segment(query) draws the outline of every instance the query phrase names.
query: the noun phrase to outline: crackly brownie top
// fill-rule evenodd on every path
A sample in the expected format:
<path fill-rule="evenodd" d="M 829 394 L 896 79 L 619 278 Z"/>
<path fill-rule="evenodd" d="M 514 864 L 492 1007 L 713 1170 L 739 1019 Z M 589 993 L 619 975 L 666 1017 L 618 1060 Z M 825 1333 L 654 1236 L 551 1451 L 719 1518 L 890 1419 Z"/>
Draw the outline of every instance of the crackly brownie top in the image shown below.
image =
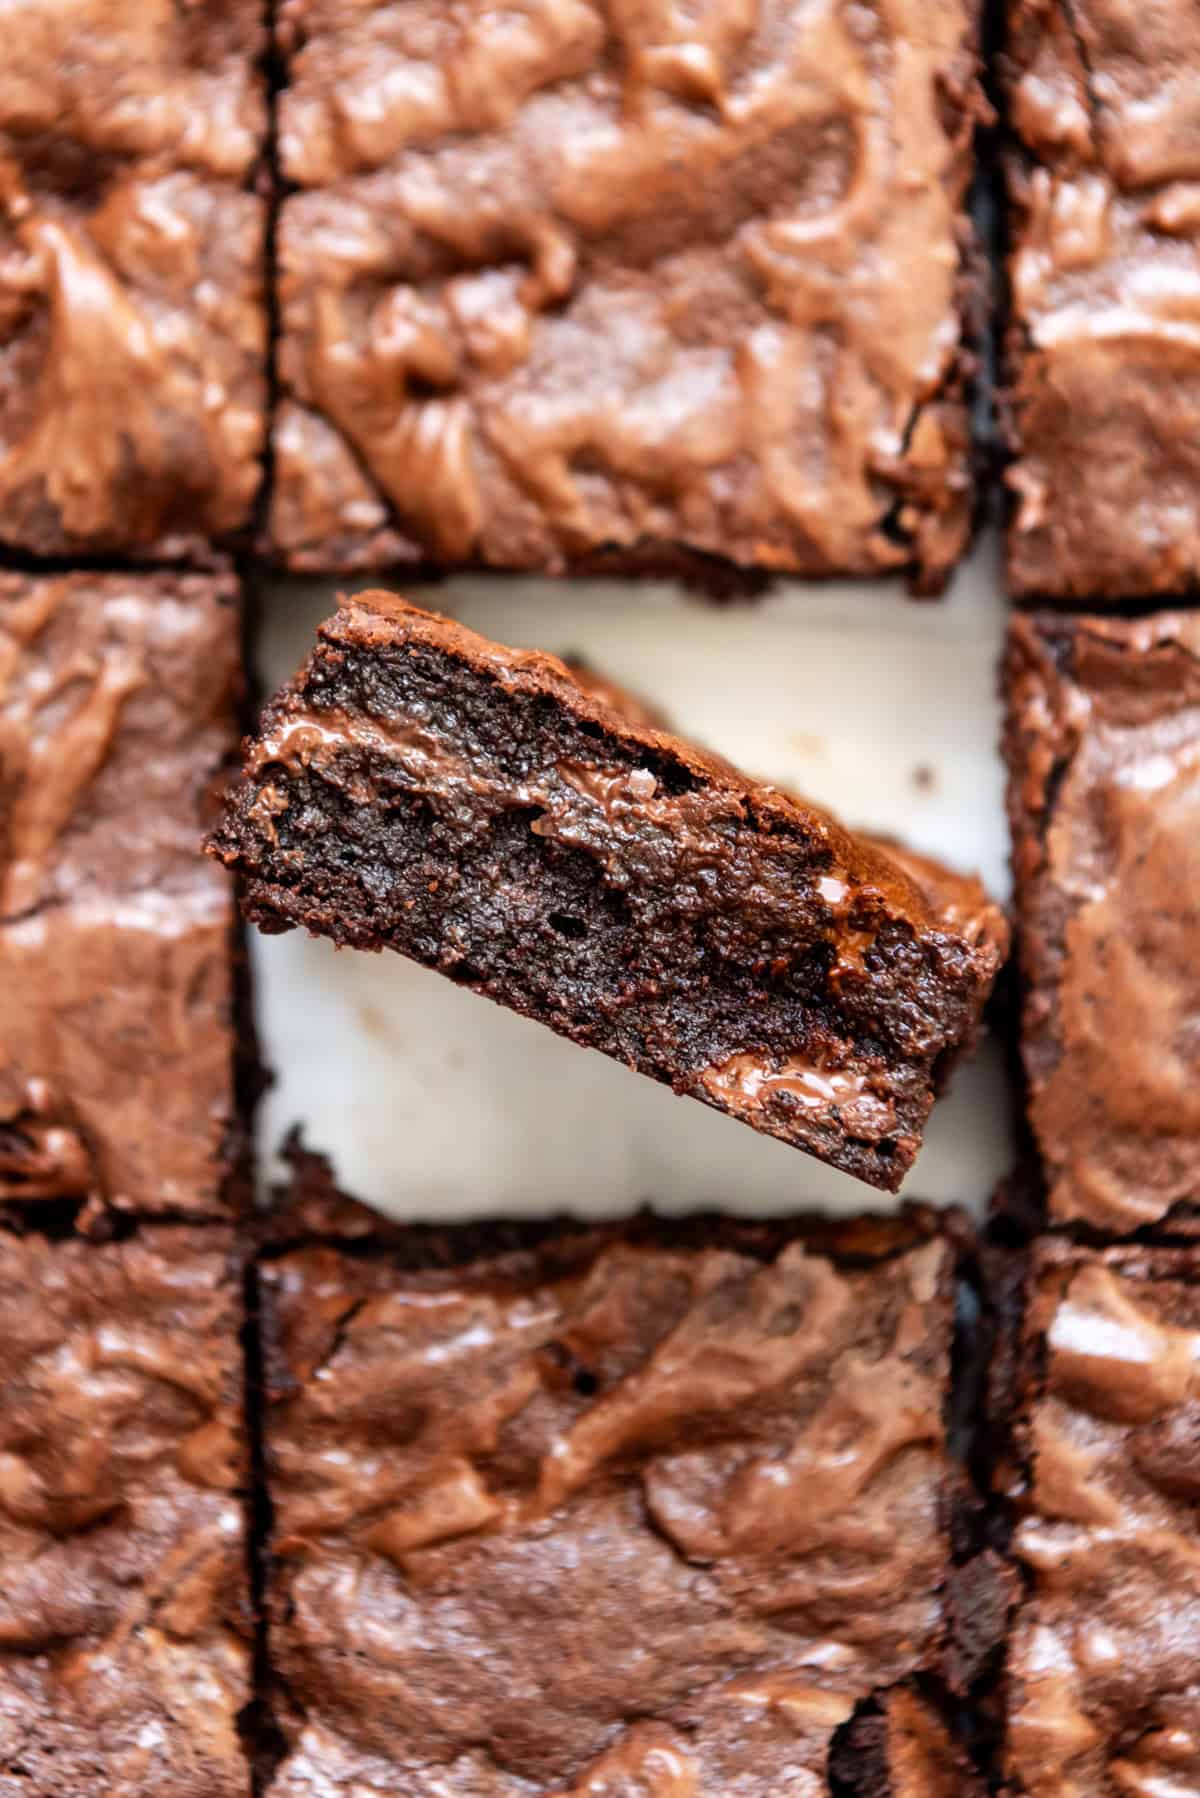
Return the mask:
<path fill-rule="evenodd" d="M 1164 614 L 1128 623 L 1048 617 L 1014 621 L 1008 665 L 1010 798 L 1026 983 L 1024 1041 L 1033 1119 L 1050 1176 L 1050 1207 L 1055 1216 L 1125 1230 L 1161 1219 L 1175 1204 L 1200 1200 L 1200 997 L 1196 974 L 1200 954 L 1200 618 Z"/>
<path fill-rule="evenodd" d="M 21 915 L 53 902 L 118 894 L 224 891 L 226 885 L 197 848 L 214 782 L 236 739 L 234 704 L 240 666 L 235 584 L 224 576 L 81 574 L 39 577 L 0 574 L 0 920 Z"/>
<path fill-rule="evenodd" d="M 231 1798 L 249 1788 L 235 1719 L 249 1695 L 240 1499 L 243 1471 L 238 1360 L 239 1292 L 226 1231 L 161 1230 L 118 1245 L 0 1236 L 0 1790 L 48 1798 L 95 1789 L 142 1798 Z"/>
<path fill-rule="evenodd" d="M 1200 1787 L 1200 1566 L 1196 1546 L 1200 1477 L 1200 1260 L 1194 1251 L 1086 1250 L 1056 1243 L 1036 1253 L 1026 1321 L 1026 1386 L 1016 1435 L 1025 1473 L 1016 1495 L 1019 1518 L 1013 1545 L 1032 1582 L 1009 1649 L 1008 1757 L 1016 1789 L 1037 1798 L 1155 1798 Z"/>
<path fill-rule="evenodd" d="M 263 427 L 262 203 L 246 188 L 267 134 L 265 98 L 257 63 L 265 38 L 260 0 L 220 0 L 200 6 L 165 0 L 16 0 L 5 7 L 6 45 L 0 77 L 0 539 L 42 553 L 64 553 L 76 547 L 171 546 L 175 539 L 231 529 L 245 517 L 257 483 L 256 454 Z"/>
<path fill-rule="evenodd" d="M 193 1212 L 217 1209 L 222 1147 L 231 1112 L 231 892 L 228 878 L 198 852 L 211 791 L 235 741 L 233 699 L 239 669 L 234 584 L 223 577 L 82 575 L 35 578 L 0 574 L 0 990 L 6 998 L 0 1042 L 0 1199 L 82 1198 L 140 1209 Z"/>
<path fill-rule="evenodd" d="M 284 404 L 277 434 L 276 543 L 317 563 L 385 532 L 388 551 L 550 567 L 603 545 L 680 544 L 752 564 L 816 571 L 919 565 L 936 581 L 960 550 L 968 511 L 964 418 L 956 381 L 961 213 L 974 111 L 974 7 L 969 0 L 909 0 L 812 8 L 795 0 L 721 0 L 700 12 L 670 3 L 608 11 L 591 0 L 532 0 L 513 11 L 424 0 L 400 7 L 352 0 L 284 0 L 279 27 L 290 66 L 279 117 L 283 171 L 302 191 L 284 202 L 280 239 Z"/>
<path fill-rule="evenodd" d="M 290 1694 L 292 1755 L 281 1791 L 322 1776 L 333 1789 L 372 1789 L 372 1777 L 436 1777 L 438 1790 L 455 1794 L 625 1791 L 701 1793 L 824 1790 L 831 1738 L 873 1692 L 937 1662 L 948 1551 L 943 1410 L 948 1377 L 952 1252 L 943 1240 L 911 1241 L 888 1259 L 841 1265 L 798 1237 L 760 1244 L 712 1229 L 705 1242 L 618 1231 L 569 1234 L 526 1252 L 421 1273 L 386 1255 L 355 1259 L 326 1247 L 296 1251 L 265 1267 L 270 1364 L 269 1465 L 275 1524 L 277 1655 Z"/>
<path fill-rule="evenodd" d="M 1011 117 L 1026 153 L 1011 166 L 1018 219 L 1010 275 L 1023 359 L 1014 396 L 1022 459 L 1010 477 L 1019 499 L 1012 564 L 1020 590 L 1080 597 L 1176 591 L 1200 574 L 1200 510 L 1194 499 L 1200 467 L 1194 447 L 1200 352 L 1193 302 L 1200 209 L 1200 100 L 1193 72 L 1200 57 L 1200 15 L 1189 0 L 1158 0 L 1153 6 L 1131 7 L 1118 0 L 1011 0 L 1009 53 Z"/>

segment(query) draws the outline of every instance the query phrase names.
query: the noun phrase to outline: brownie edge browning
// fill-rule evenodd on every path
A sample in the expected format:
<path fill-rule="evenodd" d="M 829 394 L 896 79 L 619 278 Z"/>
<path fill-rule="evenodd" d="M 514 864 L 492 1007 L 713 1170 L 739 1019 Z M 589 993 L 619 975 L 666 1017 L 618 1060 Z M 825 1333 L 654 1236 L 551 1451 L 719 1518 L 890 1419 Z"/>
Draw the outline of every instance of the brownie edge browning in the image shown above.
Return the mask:
<path fill-rule="evenodd" d="M 860 1252 L 843 1264 L 833 1230 L 711 1222 L 549 1232 L 538 1245 L 487 1256 L 478 1230 L 417 1232 L 415 1244 L 361 1256 L 326 1246 L 289 1251 L 262 1266 L 268 1385 L 267 1464 L 273 1513 L 271 1636 L 287 1750 L 271 1798 L 324 1790 L 523 1798 L 745 1794 L 949 1794 L 970 1788 L 939 1711 L 954 1480 L 944 1443 L 955 1259 L 952 1243 L 905 1220 L 848 1236 Z"/>
<path fill-rule="evenodd" d="M 392 947 L 557 1030 L 882 1187 L 895 1189 L 915 1155 L 935 1090 L 972 1035 L 1007 943 L 1005 922 L 978 885 L 921 858 L 853 837 L 826 814 L 649 725 L 582 683 L 556 658 L 509 650 L 385 594 L 351 600 L 323 627 L 310 662 L 266 710 L 213 848 L 244 877 L 247 915 L 268 930 L 303 926 L 359 948 Z"/>

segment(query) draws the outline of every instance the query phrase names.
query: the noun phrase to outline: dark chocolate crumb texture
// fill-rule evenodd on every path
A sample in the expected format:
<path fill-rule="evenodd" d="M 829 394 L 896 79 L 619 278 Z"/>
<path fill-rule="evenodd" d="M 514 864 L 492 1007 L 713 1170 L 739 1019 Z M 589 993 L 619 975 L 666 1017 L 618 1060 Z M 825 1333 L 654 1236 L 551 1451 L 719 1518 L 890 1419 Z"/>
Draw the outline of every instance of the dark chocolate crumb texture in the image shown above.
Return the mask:
<path fill-rule="evenodd" d="M 272 1516 L 270 1614 L 277 1711 L 288 1744 L 270 1798 L 397 1793 L 462 1798 L 825 1798 L 961 1798 L 973 1785 L 945 1724 L 948 1605 L 957 1481 L 945 1439 L 956 1265 L 954 1242 L 911 1216 L 847 1230 L 844 1260 L 833 1228 L 635 1225 L 546 1236 L 538 1247 L 487 1254 L 482 1230 L 414 1232 L 411 1246 L 356 1256 L 328 1246 L 294 1250 L 262 1266 L 268 1388 L 265 1429 Z"/>
<path fill-rule="evenodd" d="M 223 1186 L 233 1115 L 233 954 L 236 917 L 231 881 L 200 853 L 199 844 L 236 741 L 234 710 L 239 684 L 237 587 L 229 576 L 80 574 L 36 577 L 0 574 L 0 1202 L 63 1201 L 102 1211 L 214 1216 L 227 1207 Z"/>
<path fill-rule="evenodd" d="M 249 1764 L 239 1732 L 239 1715 L 251 1696 L 244 1493 L 247 1476 L 241 1393 L 241 1281 L 228 1230 L 159 1225 L 125 1241 L 102 1244 L 0 1233 L 0 1798 L 249 1798 Z"/>
<path fill-rule="evenodd" d="M 425 0 L 402 6 L 334 0 L 283 0 L 276 17 L 286 76 L 279 107 L 279 157 L 286 183 L 278 233 L 281 401 L 274 424 L 269 548 L 289 566 L 326 571 L 426 561 L 560 572 L 607 551 L 613 570 L 695 567 L 689 557 L 728 558 L 740 567 L 809 574 L 907 572 L 917 589 L 936 592 L 963 549 L 971 515 L 965 317 L 972 294 L 965 207 L 979 92 L 977 0 L 894 0 L 886 7 L 715 0 L 698 9 L 555 0 L 518 13 Z"/>
<path fill-rule="evenodd" d="M 312 659 L 267 708 L 212 849 L 245 879 L 245 913 L 267 931 L 302 926 L 357 948 L 392 948 L 881 1188 L 896 1189 L 915 1155 L 936 1089 L 975 1033 L 982 1005 L 1006 950 L 1007 926 L 978 883 L 905 852 L 853 837 L 828 815 L 657 729 L 546 655 L 508 650 L 384 593 L 354 599 L 323 627 Z"/>
<path fill-rule="evenodd" d="M 1200 1791 L 1200 1559 L 1196 1550 L 1200 1500 L 1200 1254 L 1195 1249 L 1083 1248 L 1060 1241 L 1035 1247 L 1012 1370 L 999 1393 L 998 1429 L 1012 1429 L 1010 1465 L 1004 1485 L 1014 1513 L 1013 1553 L 1026 1579 L 1008 1647 L 1006 1790 L 1023 1798 L 1179 1798 Z"/>
<path fill-rule="evenodd" d="M 1195 1225 L 1200 1215 L 1200 615 L 1160 614 L 1129 622 L 1045 615 L 1015 619 L 1010 632 L 1005 681 L 1008 712 L 1006 738 L 1019 948 L 1024 991 L 1022 1043 L 1031 1119 L 1046 1170 L 1049 1218 L 1114 1234 L 1163 1223 Z"/>

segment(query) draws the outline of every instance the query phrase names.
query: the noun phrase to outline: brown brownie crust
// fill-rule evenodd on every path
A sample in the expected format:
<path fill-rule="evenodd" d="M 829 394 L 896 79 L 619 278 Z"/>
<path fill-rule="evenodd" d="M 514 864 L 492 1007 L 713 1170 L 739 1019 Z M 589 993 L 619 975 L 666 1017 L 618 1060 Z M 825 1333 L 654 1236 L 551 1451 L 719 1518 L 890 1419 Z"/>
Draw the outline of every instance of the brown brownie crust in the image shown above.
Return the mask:
<path fill-rule="evenodd" d="M 237 1730 L 238 1713 L 250 1696 L 244 1523 L 240 1493 L 245 1481 L 239 1352 L 240 1286 L 228 1231 L 161 1228 L 107 1246 L 0 1233 L 0 1793 L 5 1798 L 63 1798 L 94 1792 L 129 1798 L 241 1798 L 249 1792 L 248 1771 Z"/>
<path fill-rule="evenodd" d="M 725 0 L 695 15 L 667 6 L 612 15 L 587 0 L 542 0 L 515 13 L 459 13 L 443 0 L 398 7 L 336 0 L 284 0 L 278 25 L 288 73 L 280 107 L 280 157 L 289 183 L 279 229 L 282 403 L 274 431 L 270 545 L 293 568 L 339 570 L 410 561 L 561 571 L 605 551 L 639 569 L 696 555 L 803 575 L 908 570 L 917 588 L 936 591 L 963 548 L 970 512 L 961 307 L 971 138 L 978 109 L 975 0 L 916 0 L 818 13 L 786 0 L 749 11 Z"/>
<path fill-rule="evenodd" d="M 454 1232 L 416 1232 L 412 1248 L 360 1256 L 321 1246 L 290 1252 L 262 1267 L 268 1374 L 267 1455 L 273 1512 L 272 1643 L 290 1749 L 271 1793 L 438 1790 L 448 1794 L 746 1793 L 827 1793 L 833 1742 L 881 1706 L 890 1726 L 872 1761 L 910 1775 L 860 1791 L 953 1791 L 910 1776 L 914 1765 L 954 1761 L 935 1710 L 905 1703 L 912 1675 L 941 1668 L 952 1481 L 944 1441 L 955 1253 L 909 1219 L 850 1233 L 861 1251 L 846 1262 L 793 1228 L 634 1226 L 547 1236 L 540 1245 L 490 1258 L 456 1254 Z"/>
<path fill-rule="evenodd" d="M 1008 1655 L 1006 1775 L 1014 1792 L 1033 1798 L 1113 1798 L 1192 1791 L 1200 1784 L 1200 1681 L 1196 1674 L 1200 1623 L 1200 1580 L 1195 1545 L 1196 1501 L 1200 1497 L 1199 1416 L 1195 1372 L 1200 1335 L 1200 1257 L 1196 1250 L 1086 1249 L 1059 1241 L 1035 1246 L 1016 1386 L 1015 1470 L 1009 1490 L 1017 1517 L 1012 1549 L 1026 1576 L 1026 1592 L 1015 1618 Z"/>
<path fill-rule="evenodd" d="M 1009 538 L 1009 579 L 1015 593 L 1082 602 L 1183 593 L 1196 587 L 1200 566 L 1200 344 L 1193 298 L 1199 278 L 1200 109 L 1194 72 L 1200 63 L 1200 18 L 1189 0 L 1129 8 L 1118 0 L 1009 0 L 1009 117 L 1019 144 L 1010 164 L 1011 235 L 1008 416 L 1017 458 L 1009 476 L 1016 502 Z"/>
<path fill-rule="evenodd" d="M 1012 622 L 1005 676 L 1008 712 L 1005 740 L 1024 1001 L 1022 1042 L 1032 1122 L 1047 1173 L 1049 1217 L 1114 1233 L 1188 1218 L 1200 1200 L 1200 777 L 1200 617 L 1162 614 L 1130 622 L 1039 615 Z"/>
<path fill-rule="evenodd" d="M 266 403 L 265 202 L 251 187 L 266 138 L 266 103 L 258 60 L 264 48 L 264 9 L 259 0 L 212 0 L 199 7 L 166 0 L 17 0 L 5 8 L 6 50 L 0 68 L 0 543 L 40 555 L 73 556 L 99 551 L 178 556 L 246 524 L 258 485 Z"/>
<path fill-rule="evenodd" d="M 268 930 L 303 926 L 359 948 L 391 947 L 760 1129 L 784 1138 L 877 1185 L 895 1189 L 915 1155 L 935 1088 L 972 1033 L 1008 941 L 1005 924 L 976 881 L 850 835 L 829 816 L 615 707 L 554 658 L 507 649 L 384 594 L 350 601 L 322 630 L 311 662 L 267 709 L 213 848 L 245 876 L 246 914 Z"/>
<path fill-rule="evenodd" d="M 225 1144 L 232 1120 L 232 965 L 234 913 L 230 881 L 197 851 L 216 784 L 235 743 L 234 705 L 239 683 L 237 585 L 226 576 L 0 575 L 0 986 L 4 1023 L 0 1038 L 0 1200 L 84 1199 L 94 1207 L 197 1215 L 221 1211 Z"/>

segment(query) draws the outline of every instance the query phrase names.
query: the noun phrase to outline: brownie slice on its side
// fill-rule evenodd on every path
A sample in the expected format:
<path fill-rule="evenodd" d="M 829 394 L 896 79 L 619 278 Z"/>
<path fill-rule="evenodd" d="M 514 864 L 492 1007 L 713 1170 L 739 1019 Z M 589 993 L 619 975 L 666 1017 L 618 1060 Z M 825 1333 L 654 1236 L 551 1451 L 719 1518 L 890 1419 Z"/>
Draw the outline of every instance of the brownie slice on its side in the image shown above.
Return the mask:
<path fill-rule="evenodd" d="M 911 1211 L 896 1219 L 768 1226 L 713 1220 L 576 1229 L 500 1226 L 498 1253 L 487 1250 L 488 1226 L 412 1231 L 388 1248 L 302 1247 L 261 1267 L 267 1369 L 266 1452 L 273 1520 L 270 1652 L 287 1752 L 269 1789 L 272 1798 L 314 1793 L 437 1792 L 445 1798 L 600 1798 L 607 1794 L 820 1798 L 952 1798 L 973 1788 L 943 1716 L 943 1667 L 954 1661 L 947 1604 L 957 1483 L 945 1441 L 957 1251 L 931 1214 Z"/>
<path fill-rule="evenodd" d="M 148 0 L 6 0 L 0 80 L 0 545 L 38 556 L 72 558 L 99 553 L 175 558 L 207 552 L 208 541 L 246 527 L 260 480 L 266 417 L 266 199 L 254 189 L 267 138 L 264 0 L 225 0 L 199 5 Z"/>
<path fill-rule="evenodd" d="M 124 1241 L 98 1244 L 0 1232 L 0 1790 L 3 1798 L 248 1798 L 251 1781 L 237 1721 L 250 1696 L 249 1613 L 243 1495 L 246 1479 L 239 1344 L 241 1285 L 228 1230 L 163 1225 Z"/>
<path fill-rule="evenodd" d="M 0 574 L 0 1202 L 69 1201 L 105 1210 L 215 1217 L 223 1212 L 233 1110 L 233 960 L 235 920 L 231 881 L 199 851 L 214 792 L 234 748 L 240 636 L 235 582 L 225 576 L 74 574 L 36 578 Z"/>
<path fill-rule="evenodd" d="M 1032 1122 L 1047 1174 L 1049 1218 L 1119 1234 L 1166 1221 L 1194 1226 L 1200 1201 L 1200 616 L 1161 614 L 1127 622 L 1045 615 L 1016 618 L 1011 627 L 1005 677 L 1007 708 L 1006 749 L 1021 968 L 1025 990 L 1022 1040 Z"/>
<path fill-rule="evenodd" d="M 1200 341 L 1193 300 L 1200 277 L 1200 12 L 1192 0 L 1155 0 L 1154 5 L 1127 5 L 1124 0 L 1007 0 L 1008 119 L 1017 145 L 1009 161 L 1011 310 L 1006 408 L 1016 458 L 1008 476 L 1016 500 L 1008 541 L 1009 580 L 1017 595 L 1088 604 L 1190 592 L 1200 584 Z"/>
<path fill-rule="evenodd" d="M 1195 1249 L 1089 1248 L 1044 1239 L 1034 1250 L 1017 1350 L 998 1396 L 1002 1423 L 1013 1425 L 1008 1494 L 1016 1515 L 1013 1552 L 1026 1580 L 1008 1647 L 1006 1789 L 1025 1798 L 1161 1798 L 1200 1790 L 1200 1395 L 1200 1256 Z"/>
<path fill-rule="evenodd" d="M 351 601 L 323 628 L 310 663 L 268 707 L 213 849 L 246 879 L 246 914 L 269 931 L 301 925 L 358 948 L 392 948 L 875 1185 L 895 1189 L 915 1156 L 936 1088 L 973 1033 L 1007 943 L 1006 925 L 979 885 L 905 853 L 855 838 L 824 813 L 645 723 L 548 656 L 503 648 L 383 593 Z"/>
<path fill-rule="evenodd" d="M 817 575 L 905 571 L 917 591 L 938 591 L 961 553 L 970 524 L 967 315 L 976 305 L 966 202 L 978 92 L 979 0 L 893 0 L 884 8 L 708 0 L 702 8 L 614 9 L 579 0 L 517 11 L 434 0 L 399 7 L 372 0 L 283 0 L 276 10 L 284 81 L 279 103 L 279 158 L 287 186 L 279 216 L 280 404 L 273 427 L 269 550 L 292 568 L 329 571 L 426 562 L 555 572 L 601 565 L 623 572 L 682 571 L 720 586 L 736 568 Z"/>

